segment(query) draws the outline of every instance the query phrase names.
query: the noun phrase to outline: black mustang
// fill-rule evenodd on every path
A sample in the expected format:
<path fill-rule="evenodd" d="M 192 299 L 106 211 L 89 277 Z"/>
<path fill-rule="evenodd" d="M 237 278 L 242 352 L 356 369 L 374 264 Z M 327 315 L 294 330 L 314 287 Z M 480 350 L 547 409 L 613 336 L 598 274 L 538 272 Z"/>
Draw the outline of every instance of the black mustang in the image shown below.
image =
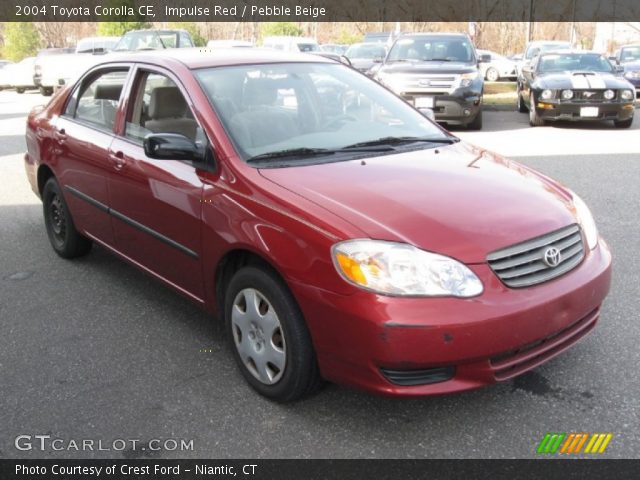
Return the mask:
<path fill-rule="evenodd" d="M 617 128 L 629 128 L 633 121 L 635 92 L 633 87 L 604 56 L 597 53 L 580 51 L 572 52 L 545 52 L 536 57 L 530 65 L 524 68 L 518 80 L 517 91 L 519 112 L 528 112 L 531 126 L 541 126 L 548 120 L 569 120 L 574 121 L 597 120 L 612 120 Z"/>

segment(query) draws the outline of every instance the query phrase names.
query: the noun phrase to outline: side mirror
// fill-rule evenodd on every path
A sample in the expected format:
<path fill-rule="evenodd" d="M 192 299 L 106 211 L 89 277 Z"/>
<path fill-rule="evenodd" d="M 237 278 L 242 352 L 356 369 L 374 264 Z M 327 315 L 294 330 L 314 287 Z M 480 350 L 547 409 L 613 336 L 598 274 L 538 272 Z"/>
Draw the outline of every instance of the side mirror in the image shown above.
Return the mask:
<path fill-rule="evenodd" d="M 144 151 L 147 157 L 162 160 L 184 160 L 196 162 L 201 162 L 204 158 L 204 154 L 203 149 L 190 139 L 184 135 L 171 133 L 160 133 L 156 134 L 149 134 L 144 138 L 143 143 Z"/>
<path fill-rule="evenodd" d="M 489 63 L 491 60 L 491 56 L 488 54 L 482 54 L 484 55 L 480 55 L 479 63 Z"/>
<path fill-rule="evenodd" d="M 614 67 L 614 71 L 617 73 L 624 73 L 625 69 L 623 65 L 615 65 Z"/>
<path fill-rule="evenodd" d="M 384 59 L 385 58 L 381 56 L 379 57 L 375 57 L 373 60 L 374 63 L 382 63 Z"/>

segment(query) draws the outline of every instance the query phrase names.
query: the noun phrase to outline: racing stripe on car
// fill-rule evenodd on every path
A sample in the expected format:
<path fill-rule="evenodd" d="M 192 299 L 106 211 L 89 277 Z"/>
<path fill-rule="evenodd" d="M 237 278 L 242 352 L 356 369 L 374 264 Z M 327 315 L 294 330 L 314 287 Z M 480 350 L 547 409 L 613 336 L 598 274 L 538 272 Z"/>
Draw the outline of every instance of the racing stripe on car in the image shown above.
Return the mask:
<path fill-rule="evenodd" d="M 593 74 L 595 75 L 590 75 L 586 77 L 589 83 L 589 88 L 602 89 L 606 88 L 606 84 L 604 80 L 598 75 Z"/>
<path fill-rule="evenodd" d="M 571 76 L 571 80 L 572 88 L 575 89 L 585 89 L 590 88 L 589 83 L 584 74 L 575 74 Z"/>

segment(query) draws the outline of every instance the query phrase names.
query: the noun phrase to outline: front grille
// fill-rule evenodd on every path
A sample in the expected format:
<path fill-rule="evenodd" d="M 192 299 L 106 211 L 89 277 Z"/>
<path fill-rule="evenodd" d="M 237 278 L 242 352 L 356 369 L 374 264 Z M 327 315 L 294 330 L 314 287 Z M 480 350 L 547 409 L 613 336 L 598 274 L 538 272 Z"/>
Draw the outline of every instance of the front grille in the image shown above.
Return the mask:
<path fill-rule="evenodd" d="M 424 385 L 443 382 L 451 379 L 455 374 L 455 366 L 447 366 L 445 367 L 439 367 L 421 370 L 393 370 L 380 368 L 381 372 L 391 383 L 403 386 L 411 386 Z"/>
<path fill-rule="evenodd" d="M 488 264 L 505 285 L 512 288 L 525 287 L 542 283 L 569 272 L 579 264 L 584 257 L 584 249 L 580 227 L 575 224 L 556 231 L 500 250 L 489 254 L 487 258 Z M 552 247 L 558 250 L 559 256 L 558 262 L 554 266 L 553 255 L 549 254 L 546 261 L 545 256 Z"/>

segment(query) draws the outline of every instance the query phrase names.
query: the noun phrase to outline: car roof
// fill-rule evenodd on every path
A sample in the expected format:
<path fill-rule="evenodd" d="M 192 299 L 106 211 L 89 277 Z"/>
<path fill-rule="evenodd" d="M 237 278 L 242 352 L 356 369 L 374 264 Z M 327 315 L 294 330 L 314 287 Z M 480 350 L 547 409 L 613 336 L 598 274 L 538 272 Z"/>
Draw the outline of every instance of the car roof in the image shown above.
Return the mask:
<path fill-rule="evenodd" d="M 448 36 L 455 37 L 455 36 L 467 38 L 468 36 L 467 34 L 459 32 L 413 32 L 409 33 L 404 33 L 397 38 L 410 37 L 433 36 L 441 36 L 443 37 Z"/>
<path fill-rule="evenodd" d="M 589 54 L 603 56 L 601 52 L 590 50 L 588 50 L 564 49 L 559 49 L 555 50 L 550 50 L 542 52 L 538 55 L 542 56 L 564 54 Z"/>
<path fill-rule="evenodd" d="M 284 52 L 277 50 L 262 48 L 250 48 L 245 49 L 229 48 L 212 49 L 206 48 L 173 48 L 159 50 L 123 53 L 112 53 L 106 58 L 104 63 L 128 62 L 149 63 L 164 66 L 169 66 L 176 63 L 180 63 L 191 69 L 237 65 L 245 65 L 271 63 L 336 63 L 320 56 L 294 52 Z"/>

